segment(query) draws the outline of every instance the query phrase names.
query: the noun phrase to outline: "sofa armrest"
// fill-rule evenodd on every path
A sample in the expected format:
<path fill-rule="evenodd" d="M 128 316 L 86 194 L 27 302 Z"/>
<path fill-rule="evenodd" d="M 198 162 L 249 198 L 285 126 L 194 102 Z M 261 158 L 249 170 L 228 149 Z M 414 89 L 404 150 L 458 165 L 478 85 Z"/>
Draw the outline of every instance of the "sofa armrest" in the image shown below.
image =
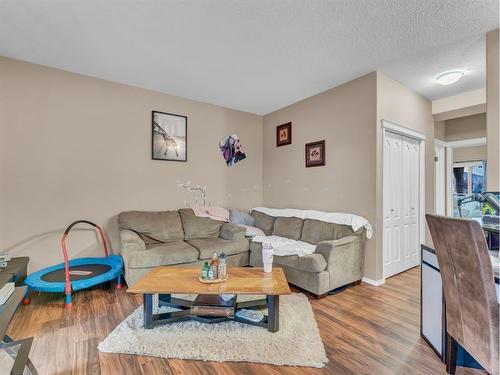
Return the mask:
<path fill-rule="evenodd" d="M 246 230 L 245 228 L 237 225 L 226 223 L 222 225 L 220 232 L 220 237 L 227 240 L 235 240 L 244 239 Z"/>
<path fill-rule="evenodd" d="M 144 241 L 140 238 L 138 234 L 133 231 L 129 230 L 120 230 L 120 236 L 122 247 L 122 254 L 131 251 L 139 251 L 146 250 L 146 246 Z"/>
<path fill-rule="evenodd" d="M 328 264 L 329 263 L 337 258 L 343 254 L 341 253 L 347 253 L 352 250 L 355 241 L 362 241 L 358 236 L 351 235 L 335 240 L 323 241 L 318 243 L 315 252 L 322 254 L 325 258 Z"/>
<path fill-rule="evenodd" d="M 316 253 L 322 254 L 327 262 L 327 266 L 326 270 L 330 273 L 330 290 L 362 279 L 363 275 L 364 261 L 364 240 L 360 236 L 350 235 L 337 240 L 319 242 L 316 248 Z"/>

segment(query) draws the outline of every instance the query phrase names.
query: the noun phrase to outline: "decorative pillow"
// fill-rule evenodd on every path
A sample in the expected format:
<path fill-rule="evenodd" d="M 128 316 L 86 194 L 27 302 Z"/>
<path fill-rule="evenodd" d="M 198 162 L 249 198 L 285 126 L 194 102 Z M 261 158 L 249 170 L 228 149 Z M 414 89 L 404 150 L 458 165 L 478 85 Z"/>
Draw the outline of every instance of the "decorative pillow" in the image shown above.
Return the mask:
<path fill-rule="evenodd" d="M 249 214 L 253 217 L 255 221 L 254 225 L 262 230 L 266 235 L 270 235 L 272 234 L 275 217 L 266 214 L 259 211 L 254 210 Z"/>
<path fill-rule="evenodd" d="M 260 229 L 256 227 L 251 226 L 242 224 L 238 224 L 238 225 L 243 227 L 246 229 L 245 236 L 246 237 L 252 237 L 261 236 L 265 236 L 265 233 Z"/>
<path fill-rule="evenodd" d="M 235 224 L 242 224 L 248 226 L 253 226 L 254 224 L 254 219 L 252 216 L 245 212 L 234 209 L 230 209 L 230 217 L 229 219 L 230 223 Z"/>

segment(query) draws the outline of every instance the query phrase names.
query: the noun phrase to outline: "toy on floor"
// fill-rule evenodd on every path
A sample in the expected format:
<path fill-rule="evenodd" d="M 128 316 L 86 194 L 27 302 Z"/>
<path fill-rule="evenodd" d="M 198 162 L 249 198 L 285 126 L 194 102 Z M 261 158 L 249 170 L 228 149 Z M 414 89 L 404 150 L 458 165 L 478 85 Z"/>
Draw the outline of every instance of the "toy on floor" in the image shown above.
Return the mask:
<path fill-rule="evenodd" d="M 117 288 L 122 288 L 121 277 L 123 265 L 121 256 L 109 254 L 107 245 L 103 230 L 97 225 L 89 221 L 83 220 L 77 220 L 67 227 L 61 239 L 61 244 L 64 260 L 64 262 L 38 271 L 31 274 L 26 278 L 25 283 L 28 287 L 27 297 L 23 303 L 29 305 L 29 291 L 52 292 L 64 292 L 66 296 L 65 301 L 66 308 L 71 308 L 72 304 L 72 299 L 71 295 L 72 291 L 84 289 L 115 279 L 117 280 Z M 66 245 L 66 239 L 71 229 L 76 225 L 82 223 L 90 225 L 98 230 L 104 249 L 105 257 L 98 257 L 92 258 L 88 257 L 69 260 Z"/>

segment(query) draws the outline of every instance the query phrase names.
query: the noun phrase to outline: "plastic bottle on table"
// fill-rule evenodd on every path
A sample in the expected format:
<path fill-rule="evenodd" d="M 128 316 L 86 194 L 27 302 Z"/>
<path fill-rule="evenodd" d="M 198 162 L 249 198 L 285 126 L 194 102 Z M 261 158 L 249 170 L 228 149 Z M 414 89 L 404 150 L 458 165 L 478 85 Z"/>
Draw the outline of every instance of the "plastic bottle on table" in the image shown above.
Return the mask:
<path fill-rule="evenodd" d="M 262 248 L 262 256 L 264 268 L 264 272 L 267 273 L 271 273 L 272 271 L 273 255 L 273 249 L 272 245 L 268 242 L 264 242 Z"/>
<path fill-rule="evenodd" d="M 208 262 L 205 262 L 202 268 L 202 273 L 201 275 L 202 279 L 208 279 L 209 277 L 209 268 Z"/>
<path fill-rule="evenodd" d="M 223 251 L 220 255 L 218 269 L 218 277 L 221 278 L 225 278 L 226 276 L 226 263 L 225 254 Z"/>
<path fill-rule="evenodd" d="M 214 253 L 211 260 L 210 265 L 212 269 L 213 267 L 214 279 L 215 279 L 219 278 L 218 271 L 220 261 L 219 260 L 217 256 L 217 253 Z"/>

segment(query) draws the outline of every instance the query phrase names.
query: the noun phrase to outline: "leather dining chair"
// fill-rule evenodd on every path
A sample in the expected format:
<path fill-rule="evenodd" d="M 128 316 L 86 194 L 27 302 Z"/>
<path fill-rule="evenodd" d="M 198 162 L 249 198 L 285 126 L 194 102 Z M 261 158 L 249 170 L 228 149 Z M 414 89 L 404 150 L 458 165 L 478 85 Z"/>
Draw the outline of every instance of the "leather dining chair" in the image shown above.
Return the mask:
<path fill-rule="evenodd" d="M 456 369 L 457 342 L 488 372 L 493 375 L 499 375 L 499 307 L 496 295 L 494 276 L 489 253 L 483 231 L 479 223 L 475 221 L 427 214 L 426 217 L 436 252 L 442 280 L 445 298 L 447 329 L 446 368 L 448 374 L 454 374 Z"/>

